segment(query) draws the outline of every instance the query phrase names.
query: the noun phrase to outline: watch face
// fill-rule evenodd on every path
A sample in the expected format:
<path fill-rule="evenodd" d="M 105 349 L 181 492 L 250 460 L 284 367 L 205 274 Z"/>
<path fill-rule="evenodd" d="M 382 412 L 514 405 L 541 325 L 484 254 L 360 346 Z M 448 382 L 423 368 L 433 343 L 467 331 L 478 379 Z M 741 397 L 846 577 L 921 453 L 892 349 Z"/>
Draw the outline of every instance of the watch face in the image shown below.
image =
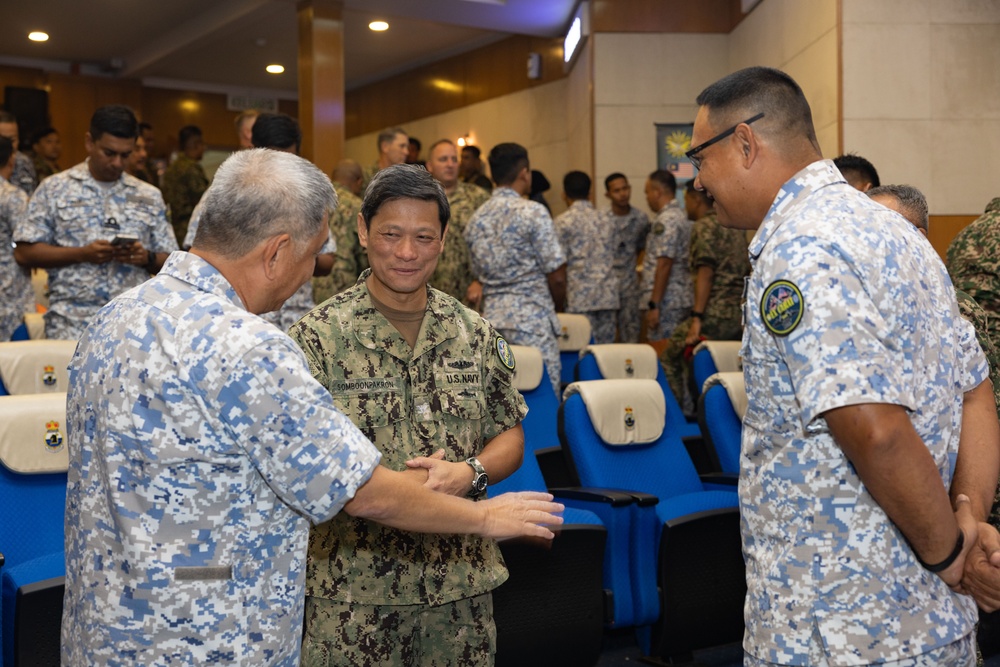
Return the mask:
<path fill-rule="evenodd" d="M 474 481 L 474 486 L 477 492 L 482 492 L 487 488 L 488 484 L 488 477 L 485 473 L 480 475 L 478 475 Z"/>

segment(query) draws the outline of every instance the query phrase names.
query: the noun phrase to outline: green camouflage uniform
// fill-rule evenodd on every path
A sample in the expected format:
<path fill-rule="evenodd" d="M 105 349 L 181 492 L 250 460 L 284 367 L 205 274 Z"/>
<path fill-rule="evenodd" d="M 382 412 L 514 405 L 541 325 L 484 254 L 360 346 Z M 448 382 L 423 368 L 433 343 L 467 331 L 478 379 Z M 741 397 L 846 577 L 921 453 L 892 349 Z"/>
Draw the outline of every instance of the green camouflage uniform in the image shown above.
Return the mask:
<path fill-rule="evenodd" d="M 331 392 L 335 403 L 383 453 L 382 464 L 394 470 L 405 470 L 405 461 L 444 448 L 448 461 L 462 461 L 481 452 L 486 441 L 518 425 L 527 411 L 522 397 L 510 384 L 512 372 L 502 361 L 498 349 L 505 347 L 494 328 L 480 316 L 438 290 L 428 288 L 428 307 L 413 349 L 373 305 L 364 281 L 370 273 L 365 271 L 358 284 L 317 307 L 288 331 L 304 351 L 313 376 Z M 426 535 L 398 530 L 342 514 L 312 530 L 308 551 L 306 630 L 305 664 L 390 664 L 387 653 L 413 650 L 413 637 L 397 634 L 382 623 L 384 606 L 424 605 L 429 611 L 467 615 L 483 605 L 476 599 L 500 585 L 508 576 L 495 541 L 467 535 Z M 469 646 L 453 631 L 426 639 L 421 651 L 444 651 L 444 643 L 468 654 Z M 329 618 L 333 634 L 310 627 L 311 619 L 326 625 Z M 478 633 L 492 634 L 492 618 L 483 618 Z M 352 627 L 337 629 L 343 622 L 348 609 Z M 320 646 L 308 638 L 319 635 L 323 638 Z M 467 656 L 450 662 L 465 665 Z M 457 605 L 455 611 L 441 605 Z M 340 656 L 330 659 L 331 650 Z"/>
<path fill-rule="evenodd" d="M 701 335 L 710 340 L 739 340 L 742 334 L 741 304 L 745 278 L 750 272 L 747 240 L 743 231 L 722 227 L 713 211 L 696 222 L 692 228 L 690 254 L 690 267 L 694 285 L 698 269 L 706 265 L 714 270 L 709 298 L 701 323 Z M 684 357 L 685 342 L 691 323 L 691 318 L 687 318 L 673 331 L 660 357 L 669 383 L 682 408 L 689 414 L 693 412 L 694 404 L 690 391 L 691 369 Z"/>
<path fill-rule="evenodd" d="M 58 168 L 54 167 L 40 155 L 34 154 L 33 157 L 33 162 L 35 169 L 38 184 L 39 183 L 46 178 L 60 171 Z"/>
<path fill-rule="evenodd" d="M 379 161 L 377 160 L 368 167 L 362 169 L 362 182 L 360 190 L 360 197 L 363 198 L 369 184 L 376 173 L 380 170 Z"/>
<path fill-rule="evenodd" d="M 354 285 L 358 277 L 368 266 L 367 251 L 361 247 L 357 232 L 357 219 L 363 201 L 339 183 L 333 183 L 338 199 L 338 208 L 331 214 L 329 222 L 331 236 L 335 241 L 336 248 L 334 268 L 329 276 L 318 276 L 313 278 L 313 295 L 315 304 L 320 304 L 332 296 Z"/>
<path fill-rule="evenodd" d="M 990 315 L 988 326 L 989 335 L 995 347 L 1000 348 L 1000 197 L 992 199 L 981 217 L 971 223 L 956 236 L 947 250 L 947 267 L 956 288 L 968 294 Z"/>
<path fill-rule="evenodd" d="M 988 334 L 990 320 L 996 318 L 990 316 L 971 296 L 960 290 L 955 290 L 961 315 L 974 325 L 977 339 L 987 359 L 990 370 L 990 376 L 993 386 L 994 399 L 998 407 L 998 418 L 1000 418 L 1000 352 L 994 344 Z M 998 490 L 989 521 L 1000 530 L 1000 488 Z"/>
<path fill-rule="evenodd" d="M 169 208 L 170 221 L 174 229 L 178 244 L 184 243 L 187 233 L 188 223 L 195 208 L 209 184 L 204 171 L 200 163 L 181 153 L 175 161 L 168 166 L 162 177 L 161 189 L 165 201 Z"/>
<path fill-rule="evenodd" d="M 434 287 L 452 296 L 461 302 L 465 302 L 465 291 L 474 279 L 471 269 L 469 249 L 464 239 L 464 230 L 468 221 L 479 207 L 490 198 L 490 194 L 476 185 L 460 182 L 448 197 L 451 210 L 451 214 L 442 252 L 438 259 L 438 263 L 430 282 Z"/>

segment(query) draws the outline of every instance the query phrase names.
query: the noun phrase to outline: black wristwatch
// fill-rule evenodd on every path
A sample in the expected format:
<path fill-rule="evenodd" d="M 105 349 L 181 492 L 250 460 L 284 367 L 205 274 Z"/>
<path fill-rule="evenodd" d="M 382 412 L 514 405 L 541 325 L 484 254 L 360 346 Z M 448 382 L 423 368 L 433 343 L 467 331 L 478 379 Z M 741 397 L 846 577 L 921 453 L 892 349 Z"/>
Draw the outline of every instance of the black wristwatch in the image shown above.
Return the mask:
<path fill-rule="evenodd" d="M 472 481 L 470 490 L 467 497 L 477 500 L 485 496 L 489 480 L 486 472 L 484 468 L 476 457 L 469 457 L 465 462 L 474 470 L 474 476 Z"/>
<path fill-rule="evenodd" d="M 691 311 L 691 317 L 694 318 L 703 319 L 705 313 L 696 311 Z"/>
<path fill-rule="evenodd" d="M 647 303 L 648 310 L 656 310 L 659 308 L 658 307 L 657 303 L 651 300 Z"/>

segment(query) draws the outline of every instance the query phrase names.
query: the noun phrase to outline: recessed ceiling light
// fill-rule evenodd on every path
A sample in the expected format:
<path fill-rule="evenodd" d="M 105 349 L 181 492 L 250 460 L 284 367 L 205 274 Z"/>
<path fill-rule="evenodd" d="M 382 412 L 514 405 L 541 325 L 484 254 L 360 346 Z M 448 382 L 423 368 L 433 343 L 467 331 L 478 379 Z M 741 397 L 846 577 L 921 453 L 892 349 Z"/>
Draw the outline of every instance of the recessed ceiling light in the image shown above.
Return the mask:
<path fill-rule="evenodd" d="M 384 31 L 389 28 L 389 24 L 384 21 L 374 21 L 369 24 L 369 28 L 373 31 Z"/>
<path fill-rule="evenodd" d="M 285 69 L 282 65 L 277 64 L 267 65 L 266 70 L 267 72 L 273 74 L 279 74 L 283 73 Z"/>
<path fill-rule="evenodd" d="M 39 31 L 34 31 L 28 34 L 28 38 L 33 41 L 40 42 L 48 41 L 49 37 L 47 33 Z"/>

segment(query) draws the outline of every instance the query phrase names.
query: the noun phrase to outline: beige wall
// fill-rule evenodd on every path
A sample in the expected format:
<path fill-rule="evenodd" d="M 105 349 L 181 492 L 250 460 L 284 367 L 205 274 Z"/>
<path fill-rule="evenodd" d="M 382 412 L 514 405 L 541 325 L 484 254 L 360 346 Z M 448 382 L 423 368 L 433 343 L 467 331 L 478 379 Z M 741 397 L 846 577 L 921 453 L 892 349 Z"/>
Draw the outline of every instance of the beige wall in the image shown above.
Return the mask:
<path fill-rule="evenodd" d="M 595 188 L 599 208 L 607 208 L 603 184 L 604 177 L 613 172 L 624 172 L 632 185 L 632 206 L 649 211 L 642 193 L 647 175 L 656 168 L 656 123 L 692 123 L 697 110 L 694 100 L 703 88 L 728 72 L 729 40 L 725 34 L 649 33 L 597 33 L 593 38 L 594 50 Z"/>
<path fill-rule="evenodd" d="M 426 148 L 437 139 L 448 138 L 455 140 L 467 133 L 483 152 L 484 161 L 491 147 L 498 143 L 512 141 L 524 145 L 528 150 L 532 168 L 541 170 L 553 185 L 545 195 L 555 214 L 565 209 L 561 199 L 561 178 L 569 169 L 568 160 L 571 153 L 568 143 L 567 112 L 569 77 L 550 83 L 478 103 L 459 109 L 405 123 L 402 128 L 422 141 L 426 158 Z M 345 145 L 346 157 L 357 160 L 365 167 L 377 159 L 376 132 L 348 139 Z"/>
<path fill-rule="evenodd" d="M 839 98 L 838 63 L 837 0 L 764 0 L 729 34 L 729 71 L 757 65 L 777 68 L 786 72 L 796 80 L 803 89 L 812 109 L 814 124 L 823 154 L 827 157 L 835 157 L 839 152 L 837 123 Z"/>
<path fill-rule="evenodd" d="M 839 101 L 836 0 L 763 0 L 730 34 L 652 33 L 600 33 L 594 36 L 595 52 L 595 179 L 600 183 L 607 174 L 619 170 L 628 176 L 633 186 L 633 205 L 645 209 L 642 190 L 647 174 L 656 167 L 655 123 L 692 123 L 698 108 L 693 100 L 709 84 L 731 72 L 754 64 L 782 68 L 800 82 L 812 106 L 818 136 L 825 154 L 836 155 L 838 147 L 837 114 Z"/>
<path fill-rule="evenodd" d="M 910 183 L 926 193 L 932 215 L 980 214 L 991 198 L 1000 195 L 997 177 L 1000 167 L 1000 2 L 983 0 L 842 0 L 844 84 L 843 121 L 844 150 L 858 152 L 874 162 L 884 183 Z"/>

